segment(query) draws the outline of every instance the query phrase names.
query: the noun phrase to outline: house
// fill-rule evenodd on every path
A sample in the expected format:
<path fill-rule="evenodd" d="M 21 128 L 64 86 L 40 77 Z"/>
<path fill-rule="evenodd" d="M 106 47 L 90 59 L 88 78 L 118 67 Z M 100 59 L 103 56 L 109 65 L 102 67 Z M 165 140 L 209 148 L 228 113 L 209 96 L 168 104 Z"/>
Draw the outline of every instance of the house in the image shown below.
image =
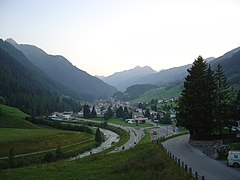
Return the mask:
<path fill-rule="evenodd" d="M 133 114 L 133 118 L 135 121 L 135 123 L 141 123 L 139 124 L 145 123 L 148 119 L 149 118 L 145 118 L 143 114 L 138 112 L 134 112 Z"/>

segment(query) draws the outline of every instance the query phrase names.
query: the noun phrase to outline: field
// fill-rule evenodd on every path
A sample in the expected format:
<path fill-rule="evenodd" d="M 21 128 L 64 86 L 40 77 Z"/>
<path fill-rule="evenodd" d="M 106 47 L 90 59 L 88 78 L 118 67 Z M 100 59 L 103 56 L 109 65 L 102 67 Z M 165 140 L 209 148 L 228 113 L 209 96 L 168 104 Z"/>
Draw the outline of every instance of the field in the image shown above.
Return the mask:
<path fill-rule="evenodd" d="M 79 132 L 65 131 L 53 129 L 47 129 L 43 128 L 39 129 L 23 129 L 5 128 L 1 128 L 0 135 L 0 157 L 8 156 L 10 149 L 14 150 L 15 155 L 27 153 L 49 149 L 58 147 L 58 145 L 62 146 L 82 141 L 93 138 L 93 135 L 92 135 L 85 133 Z"/>
<path fill-rule="evenodd" d="M 7 127 L 16 128 L 25 128 L 32 129 L 37 128 L 39 127 L 23 119 L 28 116 L 28 115 L 16 108 L 15 108 L 0 104 L 1 111 L 0 120 L 0 128 L 9 128 Z"/>
<path fill-rule="evenodd" d="M 104 154 L 102 153 L 90 156 L 85 158 L 70 162 L 71 161 L 61 161 L 53 163 L 29 167 L 24 168 L 10 169 L 6 170 L 2 170 L 0 175 L 0 179 L 90 179 L 134 179 L 172 179 L 187 180 L 192 178 L 188 175 L 168 158 L 164 151 L 162 150 L 156 142 L 149 142 L 150 139 L 148 134 L 136 147 L 126 151 L 118 153 L 108 154 Z"/>
<path fill-rule="evenodd" d="M 145 93 L 139 96 L 141 97 L 138 98 L 133 100 L 132 102 L 134 103 L 145 102 L 149 102 L 153 99 L 169 98 L 174 97 L 179 97 L 181 94 L 182 89 L 182 85 L 180 85 L 170 88 L 155 89 L 148 91 Z"/>

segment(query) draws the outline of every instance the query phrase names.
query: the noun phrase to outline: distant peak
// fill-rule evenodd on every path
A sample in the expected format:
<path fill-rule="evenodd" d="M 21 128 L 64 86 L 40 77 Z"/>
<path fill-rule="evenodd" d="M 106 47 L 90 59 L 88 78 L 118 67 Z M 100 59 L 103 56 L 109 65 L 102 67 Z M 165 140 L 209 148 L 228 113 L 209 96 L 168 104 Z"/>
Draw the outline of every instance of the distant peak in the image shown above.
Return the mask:
<path fill-rule="evenodd" d="M 11 38 L 7 38 L 5 41 L 9 43 L 15 45 L 13 44 L 17 44 L 17 42 L 13 39 Z"/>

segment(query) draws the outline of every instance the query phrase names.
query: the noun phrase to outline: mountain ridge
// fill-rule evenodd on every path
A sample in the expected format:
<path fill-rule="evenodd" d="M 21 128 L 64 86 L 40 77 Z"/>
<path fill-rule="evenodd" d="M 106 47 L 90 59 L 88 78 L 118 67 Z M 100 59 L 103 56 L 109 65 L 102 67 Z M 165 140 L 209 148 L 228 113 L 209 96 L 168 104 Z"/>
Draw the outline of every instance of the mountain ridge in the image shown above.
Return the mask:
<path fill-rule="evenodd" d="M 112 95 L 113 93 L 117 91 L 115 87 L 111 86 L 110 85 L 80 69 L 75 66 L 64 57 L 60 55 L 52 55 L 48 54 L 43 50 L 33 45 L 24 44 L 20 44 L 14 43 L 13 46 L 19 50 L 37 67 L 44 72 L 54 80 L 58 82 L 78 93 L 87 95 L 91 99 L 99 98 L 100 97 Z"/>
<path fill-rule="evenodd" d="M 138 66 L 137 66 L 133 68 L 128 70 L 124 70 L 119 72 L 113 73 L 113 74 L 102 79 L 103 81 L 116 87 L 118 90 L 123 91 L 128 87 L 132 85 L 132 83 L 136 81 L 138 79 L 145 76 L 146 75 L 151 74 L 156 72 L 151 67 L 147 66 L 142 67 Z"/>

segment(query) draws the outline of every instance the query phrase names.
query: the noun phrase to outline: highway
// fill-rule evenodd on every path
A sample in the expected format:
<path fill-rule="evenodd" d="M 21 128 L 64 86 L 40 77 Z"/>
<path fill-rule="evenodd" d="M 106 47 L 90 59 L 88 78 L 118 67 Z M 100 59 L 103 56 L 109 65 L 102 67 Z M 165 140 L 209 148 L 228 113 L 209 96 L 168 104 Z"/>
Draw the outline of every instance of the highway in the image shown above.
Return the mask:
<path fill-rule="evenodd" d="M 236 169 L 231 167 L 226 166 L 226 164 L 222 162 L 212 159 L 206 155 L 199 149 L 192 146 L 188 143 L 189 137 L 189 135 L 183 135 L 163 142 L 164 147 L 166 148 L 173 154 L 186 164 L 193 169 L 193 172 L 196 171 L 202 176 L 206 176 L 205 177 L 206 180 L 240 180 L 240 168 Z"/>
<path fill-rule="evenodd" d="M 118 148 L 117 148 L 113 151 L 112 152 L 112 153 L 117 152 L 123 151 L 131 148 L 135 146 L 145 135 L 144 130 L 143 128 L 139 129 L 137 129 L 133 127 L 120 125 L 118 124 L 108 123 L 108 124 L 113 126 L 118 127 L 128 132 L 129 132 L 130 136 L 129 140 L 122 146 Z M 76 118 L 81 121 L 86 121 L 100 123 L 99 121 L 91 120 L 88 119 Z"/>
<path fill-rule="evenodd" d="M 104 135 L 106 138 L 106 140 L 98 147 L 90 150 L 78 155 L 78 156 L 71 158 L 70 157 L 70 161 L 73 160 L 74 160 L 88 156 L 92 154 L 95 154 L 100 152 L 111 147 L 114 144 L 112 143 L 117 143 L 119 140 L 119 135 L 111 131 L 104 129 L 100 129 L 100 130 Z"/>

